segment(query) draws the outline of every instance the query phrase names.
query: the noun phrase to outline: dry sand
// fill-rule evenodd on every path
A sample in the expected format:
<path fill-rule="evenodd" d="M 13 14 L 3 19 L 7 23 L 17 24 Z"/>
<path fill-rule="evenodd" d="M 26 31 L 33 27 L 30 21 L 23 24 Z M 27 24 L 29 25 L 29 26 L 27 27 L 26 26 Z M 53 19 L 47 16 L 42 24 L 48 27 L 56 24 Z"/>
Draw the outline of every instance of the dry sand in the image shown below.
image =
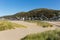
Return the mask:
<path fill-rule="evenodd" d="M 27 26 L 27 28 L 18 28 L 10 30 L 0 31 L 0 40 L 19 40 L 27 35 L 31 33 L 37 33 L 40 32 L 38 33 L 50 30 L 55 30 L 56 28 L 57 27 L 47 28 L 43 28 L 38 26 L 33 23 L 26 22 L 22 21 L 10 21 L 12 22 L 20 24 Z"/>

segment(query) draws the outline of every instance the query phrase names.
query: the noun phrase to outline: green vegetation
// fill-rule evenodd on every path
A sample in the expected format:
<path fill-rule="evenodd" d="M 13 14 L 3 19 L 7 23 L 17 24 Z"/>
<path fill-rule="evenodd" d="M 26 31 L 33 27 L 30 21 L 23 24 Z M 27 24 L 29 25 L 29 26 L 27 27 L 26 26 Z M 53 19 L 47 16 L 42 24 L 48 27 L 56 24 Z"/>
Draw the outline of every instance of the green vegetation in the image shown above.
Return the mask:
<path fill-rule="evenodd" d="M 53 25 L 49 23 L 41 21 L 35 20 L 37 21 L 32 20 L 34 21 L 26 20 L 28 22 L 34 23 L 38 25 L 38 26 L 47 27 L 53 27 Z"/>
<path fill-rule="evenodd" d="M 54 31 L 49 31 L 40 33 L 27 35 L 27 36 L 21 39 L 22 40 L 60 40 L 60 31 L 58 30 L 52 30 Z"/>
<path fill-rule="evenodd" d="M 36 20 L 58 20 L 60 15 L 60 10 L 56 10 L 44 8 L 37 8 L 39 9 L 34 9 L 27 12 L 19 12 L 13 15 L 11 15 L 0 17 L 3 18 L 12 19 L 10 18 L 15 19 L 16 19 L 24 17 L 26 20 L 30 18 L 31 18 L 32 21 L 33 19 Z"/>
<path fill-rule="evenodd" d="M 11 29 L 19 28 L 24 27 L 25 27 L 25 26 L 18 24 L 14 23 L 4 20 L 0 20 L 0 31 Z"/>

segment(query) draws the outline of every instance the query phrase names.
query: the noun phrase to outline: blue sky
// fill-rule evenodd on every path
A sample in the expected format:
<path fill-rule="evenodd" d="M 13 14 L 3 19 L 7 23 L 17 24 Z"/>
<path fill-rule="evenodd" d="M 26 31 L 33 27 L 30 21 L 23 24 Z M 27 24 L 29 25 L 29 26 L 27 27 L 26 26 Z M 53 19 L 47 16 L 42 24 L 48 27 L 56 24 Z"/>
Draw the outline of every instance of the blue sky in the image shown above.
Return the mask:
<path fill-rule="evenodd" d="M 60 0 L 0 0 L 0 16 L 9 15 L 10 15 L 14 14 L 18 12 L 27 11 L 37 8 L 44 8 L 55 9 L 60 10 Z"/>

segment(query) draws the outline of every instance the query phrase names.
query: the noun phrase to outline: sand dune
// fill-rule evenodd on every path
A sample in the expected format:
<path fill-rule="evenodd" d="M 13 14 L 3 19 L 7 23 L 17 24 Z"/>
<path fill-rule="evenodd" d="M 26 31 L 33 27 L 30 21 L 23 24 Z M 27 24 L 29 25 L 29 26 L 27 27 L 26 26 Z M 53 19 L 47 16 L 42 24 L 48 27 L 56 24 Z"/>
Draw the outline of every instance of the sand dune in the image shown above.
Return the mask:
<path fill-rule="evenodd" d="M 10 21 L 12 22 L 20 24 L 27 26 L 27 28 L 18 28 L 10 30 L 0 31 L 0 40 L 19 40 L 29 34 L 32 33 L 42 32 L 50 30 L 55 30 L 57 28 L 55 27 L 49 28 L 45 28 L 39 27 L 33 23 L 30 23 L 22 21 Z"/>

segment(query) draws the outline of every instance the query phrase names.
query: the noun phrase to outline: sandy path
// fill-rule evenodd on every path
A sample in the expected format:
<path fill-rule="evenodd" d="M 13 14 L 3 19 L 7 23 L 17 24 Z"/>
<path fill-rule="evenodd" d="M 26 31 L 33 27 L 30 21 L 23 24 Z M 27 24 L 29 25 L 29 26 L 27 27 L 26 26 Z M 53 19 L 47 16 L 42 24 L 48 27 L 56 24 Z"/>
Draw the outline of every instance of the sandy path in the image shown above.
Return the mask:
<path fill-rule="evenodd" d="M 0 33 L 0 40 L 19 40 L 29 34 L 32 33 L 42 32 L 50 30 L 54 30 L 55 28 L 56 27 L 49 28 L 45 28 L 39 27 L 33 23 L 30 23 L 22 21 L 10 21 L 12 22 L 20 24 L 27 26 L 27 28 L 17 28 L 12 30 L 8 30 L 2 31 Z"/>

